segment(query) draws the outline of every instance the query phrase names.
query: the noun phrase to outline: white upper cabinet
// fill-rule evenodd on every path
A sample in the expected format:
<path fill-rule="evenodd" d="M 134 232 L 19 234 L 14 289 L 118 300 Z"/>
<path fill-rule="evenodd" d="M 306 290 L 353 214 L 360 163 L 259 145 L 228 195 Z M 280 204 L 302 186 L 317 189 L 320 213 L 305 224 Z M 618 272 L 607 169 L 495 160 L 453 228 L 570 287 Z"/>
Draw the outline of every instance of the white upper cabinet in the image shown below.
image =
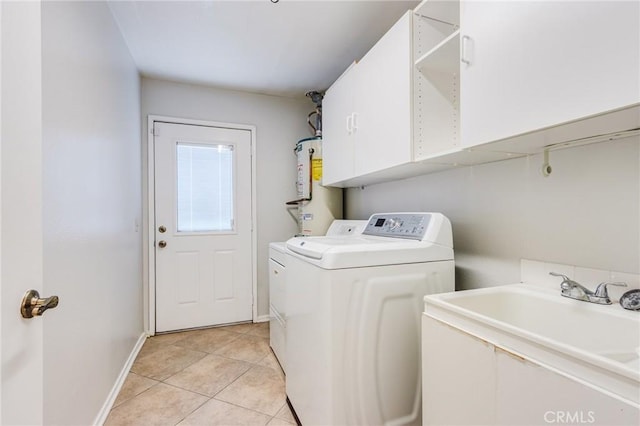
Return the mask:
<path fill-rule="evenodd" d="M 633 1 L 462 1 L 460 10 L 461 40 L 461 145 L 467 147 L 494 141 L 610 111 L 640 102 L 640 2 Z"/>
<path fill-rule="evenodd" d="M 413 63 L 411 53 L 411 34 L 412 12 L 408 11 L 377 43 L 362 59 L 357 65 L 359 69 L 355 102 L 356 106 L 354 118 L 355 136 L 355 172 L 357 176 L 378 171 L 409 162 L 412 158 L 411 123 L 411 80 Z"/>
<path fill-rule="evenodd" d="M 390 168 L 411 161 L 412 153 L 411 126 L 411 92 L 412 60 L 411 54 L 412 12 L 408 11 L 378 42 L 358 63 L 354 63 L 326 92 L 323 102 L 323 185 L 344 186 L 344 181 Z"/>
<path fill-rule="evenodd" d="M 408 177 L 445 169 L 513 158 L 579 143 L 588 143 L 620 137 L 640 127 L 640 1 L 526 1 L 424 0 L 415 10 L 404 15 L 359 63 L 355 63 L 326 93 L 323 108 L 325 185 L 357 186 Z"/>
<path fill-rule="evenodd" d="M 353 115 L 355 108 L 354 102 L 356 78 L 356 64 L 354 63 L 343 74 L 326 92 L 323 101 L 323 185 L 335 184 L 355 176 L 354 149 L 354 142 L 355 138 L 353 122 Z"/>

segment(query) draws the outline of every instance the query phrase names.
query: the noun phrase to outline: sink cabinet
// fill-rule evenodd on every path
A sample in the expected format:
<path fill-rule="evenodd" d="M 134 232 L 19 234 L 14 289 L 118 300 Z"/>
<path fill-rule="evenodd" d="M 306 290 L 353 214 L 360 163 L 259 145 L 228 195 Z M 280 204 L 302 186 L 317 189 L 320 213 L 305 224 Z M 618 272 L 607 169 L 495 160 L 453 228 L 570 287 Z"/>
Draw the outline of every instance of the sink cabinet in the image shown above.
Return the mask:
<path fill-rule="evenodd" d="M 527 355 L 513 353 L 495 342 L 491 342 L 423 314 L 422 327 L 423 425 L 463 425 L 476 424 L 499 425 L 569 424 L 618 425 L 640 424 L 640 410 L 636 404 L 613 395 L 576 377 L 566 374 L 537 362 Z"/>

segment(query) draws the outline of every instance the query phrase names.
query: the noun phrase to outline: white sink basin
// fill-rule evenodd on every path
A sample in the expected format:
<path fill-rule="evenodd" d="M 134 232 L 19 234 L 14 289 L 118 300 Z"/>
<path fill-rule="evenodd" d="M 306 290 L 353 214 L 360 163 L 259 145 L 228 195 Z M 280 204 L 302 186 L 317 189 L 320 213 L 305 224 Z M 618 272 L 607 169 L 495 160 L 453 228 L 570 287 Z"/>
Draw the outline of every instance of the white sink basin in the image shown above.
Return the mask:
<path fill-rule="evenodd" d="M 560 289 L 556 291 L 525 284 L 516 284 L 506 286 L 425 296 L 425 314 L 462 329 L 472 334 L 540 363 L 548 365 L 594 383 L 637 403 L 640 399 L 640 313 L 623 310 L 619 305 L 601 305 L 565 298 L 560 295 Z"/>

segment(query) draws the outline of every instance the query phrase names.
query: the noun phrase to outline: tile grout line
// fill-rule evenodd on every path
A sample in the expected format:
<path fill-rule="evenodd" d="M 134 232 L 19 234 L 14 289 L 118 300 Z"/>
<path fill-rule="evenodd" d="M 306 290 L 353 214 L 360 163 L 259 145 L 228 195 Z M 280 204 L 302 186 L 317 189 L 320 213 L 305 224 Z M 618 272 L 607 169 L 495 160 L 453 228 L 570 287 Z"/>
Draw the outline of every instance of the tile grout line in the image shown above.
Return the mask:
<path fill-rule="evenodd" d="M 192 362 L 174 373 L 163 379 L 156 379 L 151 377 L 145 376 L 143 377 L 146 377 L 152 380 L 155 380 L 166 384 L 165 381 L 166 380 L 183 371 L 187 368 L 196 363 L 204 358 L 208 355 L 208 353 L 200 351 L 190 350 L 193 352 L 197 352 L 203 354 L 204 354 L 204 356 L 195 361 Z M 175 346 L 179 349 L 180 347 Z M 139 375 L 141 374 L 137 373 L 135 373 Z M 180 349 L 184 349 L 186 348 L 182 348 Z M 169 345 L 172 346 L 174 345 Z"/>
<path fill-rule="evenodd" d="M 179 346 L 175 344 L 183 341 L 181 340 L 173 344 L 173 345 L 183 349 L 192 350 L 200 352 L 204 352 L 208 354 L 217 355 L 230 359 L 238 360 L 234 358 L 226 357 L 217 353 L 219 351 L 225 348 L 233 343 L 238 341 L 242 336 L 249 336 L 264 339 L 269 339 L 264 337 L 259 336 L 255 336 L 245 333 L 238 333 L 232 332 L 239 335 L 235 339 L 224 344 L 215 350 L 215 352 L 200 351 L 183 346 Z M 241 361 L 249 362 L 251 361 L 239 360 Z M 260 359 L 262 360 L 264 358 L 264 357 Z"/>
<path fill-rule="evenodd" d="M 184 417 L 174 424 L 174 426 L 178 425 L 180 423 L 186 419 L 188 417 L 194 413 L 203 406 L 211 400 L 213 398 L 208 398 L 201 404 L 193 410 L 184 416 Z M 166 384 L 169 386 L 172 386 L 168 384 Z"/>
<path fill-rule="evenodd" d="M 233 405 L 237 407 L 245 409 L 259 413 L 267 416 L 271 416 L 270 422 L 277 414 L 286 404 L 286 398 L 283 405 L 278 409 L 274 415 L 270 415 L 270 414 L 258 411 L 254 409 L 242 406 L 231 402 L 216 398 L 219 394 L 249 372 L 252 368 L 256 366 L 266 368 L 271 368 L 255 364 L 254 366 L 250 368 L 227 385 L 213 396 L 211 399 L 215 399 L 218 401 Z"/>
<path fill-rule="evenodd" d="M 114 406 L 112 406 L 111 410 L 112 410 L 123 404 L 128 401 L 142 394 L 153 387 L 162 382 L 152 379 L 130 371 L 127 375 L 127 380 L 131 374 L 135 375 L 148 380 L 154 381 L 155 383 L 148 388 L 143 390 L 140 392 L 136 394 L 131 397 L 121 401 L 116 405 L 114 400 Z M 118 397 L 120 394 L 119 392 Z"/>
<path fill-rule="evenodd" d="M 270 421 L 274 418 L 276 418 L 276 415 L 272 415 L 250 408 L 245 407 L 232 402 L 226 401 L 213 397 L 210 399 L 227 404 L 232 405 L 239 408 L 257 413 L 271 418 L 268 420 Z M 284 405 L 275 413 L 277 414 L 284 406 Z"/>
<path fill-rule="evenodd" d="M 109 411 L 111 412 L 117 408 L 120 407 L 126 403 L 131 401 L 136 398 L 146 393 L 155 387 L 162 383 L 162 382 L 156 380 L 156 383 L 139 393 L 130 398 L 127 399 L 121 402 L 116 406 L 112 407 L 113 408 Z"/>

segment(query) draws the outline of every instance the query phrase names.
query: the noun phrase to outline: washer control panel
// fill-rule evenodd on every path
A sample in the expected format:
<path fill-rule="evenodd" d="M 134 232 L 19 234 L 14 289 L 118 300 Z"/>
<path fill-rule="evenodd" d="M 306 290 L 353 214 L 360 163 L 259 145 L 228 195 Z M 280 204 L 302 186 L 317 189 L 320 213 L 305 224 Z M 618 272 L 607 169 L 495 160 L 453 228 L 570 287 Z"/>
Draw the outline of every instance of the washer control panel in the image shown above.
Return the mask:
<path fill-rule="evenodd" d="M 431 217 L 430 213 L 388 213 L 386 214 L 375 214 L 370 217 L 363 234 L 368 235 L 422 240 L 428 228 Z"/>

